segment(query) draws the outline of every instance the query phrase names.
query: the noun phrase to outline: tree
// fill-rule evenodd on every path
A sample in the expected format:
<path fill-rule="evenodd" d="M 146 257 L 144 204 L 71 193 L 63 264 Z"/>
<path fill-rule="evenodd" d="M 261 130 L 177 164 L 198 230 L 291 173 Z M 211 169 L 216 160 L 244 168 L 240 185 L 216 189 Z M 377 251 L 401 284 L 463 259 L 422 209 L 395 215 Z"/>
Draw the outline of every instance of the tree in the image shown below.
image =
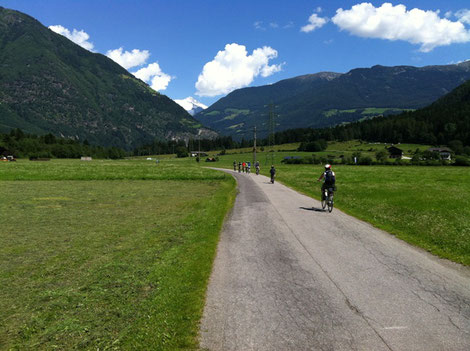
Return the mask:
<path fill-rule="evenodd" d="M 183 158 L 188 156 L 188 152 L 186 148 L 187 147 L 182 146 L 178 146 L 175 151 L 176 151 L 176 156 L 179 158 Z"/>
<path fill-rule="evenodd" d="M 388 153 L 384 150 L 378 150 L 375 155 L 378 162 L 382 163 L 386 161 L 388 157 Z"/>

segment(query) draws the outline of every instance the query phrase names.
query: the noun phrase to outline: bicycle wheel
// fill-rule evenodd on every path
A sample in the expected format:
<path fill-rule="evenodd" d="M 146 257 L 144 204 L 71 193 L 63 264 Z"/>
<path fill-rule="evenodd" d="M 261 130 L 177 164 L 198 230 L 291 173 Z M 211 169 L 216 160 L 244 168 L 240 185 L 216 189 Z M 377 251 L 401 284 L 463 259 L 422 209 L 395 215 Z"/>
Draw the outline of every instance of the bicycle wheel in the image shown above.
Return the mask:
<path fill-rule="evenodd" d="M 330 196 L 328 200 L 328 212 L 330 212 L 331 213 L 333 209 L 333 196 Z"/>
<path fill-rule="evenodd" d="M 326 198 L 325 200 L 322 196 L 321 204 L 323 211 L 325 208 L 327 203 Z"/>

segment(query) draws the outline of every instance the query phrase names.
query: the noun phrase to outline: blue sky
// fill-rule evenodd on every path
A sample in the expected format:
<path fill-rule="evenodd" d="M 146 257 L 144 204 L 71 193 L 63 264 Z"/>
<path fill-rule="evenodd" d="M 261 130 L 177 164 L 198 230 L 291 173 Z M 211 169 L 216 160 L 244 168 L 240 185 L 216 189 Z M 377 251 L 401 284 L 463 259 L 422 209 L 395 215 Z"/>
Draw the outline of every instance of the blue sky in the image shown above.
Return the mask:
<path fill-rule="evenodd" d="M 407 65 L 420 66 L 456 63 L 470 58 L 470 2 L 459 0 L 425 0 L 381 1 L 321 0 L 317 1 L 235 0 L 157 0 L 153 1 L 95 0 L 66 1 L 50 0 L 0 0 L 0 6 L 18 10 L 34 17 L 44 24 L 95 52 L 109 55 L 126 68 L 172 99 L 181 99 L 191 96 L 208 106 L 235 88 L 268 84 L 299 75 L 323 71 L 346 72 L 356 67 Z"/>

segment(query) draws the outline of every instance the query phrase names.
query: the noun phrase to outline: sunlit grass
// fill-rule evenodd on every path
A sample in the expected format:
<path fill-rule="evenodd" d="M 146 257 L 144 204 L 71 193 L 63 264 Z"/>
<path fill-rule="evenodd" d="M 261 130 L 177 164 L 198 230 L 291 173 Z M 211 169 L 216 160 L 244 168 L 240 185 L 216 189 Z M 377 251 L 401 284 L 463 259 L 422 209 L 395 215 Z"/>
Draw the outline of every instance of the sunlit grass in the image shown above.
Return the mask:
<path fill-rule="evenodd" d="M 84 163 L 79 161 L 63 160 L 39 164 L 27 161 L 2 165 L 10 168 L 0 168 L 0 177 L 26 180 L 1 180 L 0 226 L 0 349 L 34 350 L 105 349 L 154 350 L 197 349 L 198 323 L 202 313 L 205 292 L 223 219 L 235 196 L 233 178 L 188 162 L 169 161 L 157 165 L 149 161 L 111 161 Z"/>

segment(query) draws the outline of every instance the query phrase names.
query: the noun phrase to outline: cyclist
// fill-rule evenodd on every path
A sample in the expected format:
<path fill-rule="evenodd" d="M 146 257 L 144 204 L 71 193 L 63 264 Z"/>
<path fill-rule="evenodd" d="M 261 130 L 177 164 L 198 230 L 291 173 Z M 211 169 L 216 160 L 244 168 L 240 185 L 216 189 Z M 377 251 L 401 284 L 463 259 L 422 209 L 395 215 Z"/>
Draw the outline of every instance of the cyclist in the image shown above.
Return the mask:
<path fill-rule="evenodd" d="M 247 173 L 249 174 L 251 171 L 251 162 L 247 162 Z"/>
<path fill-rule="evenodd" d="M 274 180 L 276 171 L 274 167 L 274 165 L 272 165 L 270 171 L 271 179 L 271 183 L 274 183 Z"/>
<path fill-rule="evenodd" d="M 260 171 L 260 166 L 259 161 L 256 161 L 255 166 L 257 176 L 258 175 Z"/>
<path fill-rule="evenodd" d="M 335 189 L 336 191 L 335 182 L 335 173 L 332 171 L 330 163 L 325 165 L 325 170 L 322 174 L 318 179 L 318 181 L 324 180 L 322 187 L 322 199 L 325 200 L 324 196 L 325 190 L 326 189 L 332 188 L 334 192 Z"/>
<path fill-rule="evenodd" d="M 233 161 L 233 170 L 236 171 L 237 166 L 237 162 L 235 161 Z"/>

